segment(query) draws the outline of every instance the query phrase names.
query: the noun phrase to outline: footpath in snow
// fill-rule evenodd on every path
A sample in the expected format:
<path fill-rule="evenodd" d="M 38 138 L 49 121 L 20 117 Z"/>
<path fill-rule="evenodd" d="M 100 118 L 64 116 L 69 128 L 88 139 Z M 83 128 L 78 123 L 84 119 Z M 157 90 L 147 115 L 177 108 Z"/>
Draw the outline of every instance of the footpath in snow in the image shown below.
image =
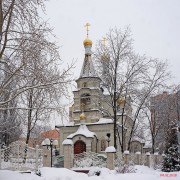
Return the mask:
<path fill-rule="evenodd" d="M 49 168 L 45 167 L 40 169 L 41 173 L 41 177 L 36 175 L 32 173 L 21 173 L 12 171 L 4 170 L 0 170 L 0 180 L 156 180 L 165 179 L 163 180 L 169 179 L 176 180 L 180 180 L 180 172 L 164 173 L 166 172 L 159 172 L 144 166 L 135 166 L 135 173 L 120 174 L 116 174 L 115 171 L 111 171 L 107 168 L 103 168 L 99 169 L 101 172 L 99 176 L 88 176 L 87 174 L 74 172 L 74 171 L 63 168 Z M 89 170 L 91 171 L 89 172 L 93 172 L 93 168 Z M 91 173 L 88 174 L 92 175 Z"/>

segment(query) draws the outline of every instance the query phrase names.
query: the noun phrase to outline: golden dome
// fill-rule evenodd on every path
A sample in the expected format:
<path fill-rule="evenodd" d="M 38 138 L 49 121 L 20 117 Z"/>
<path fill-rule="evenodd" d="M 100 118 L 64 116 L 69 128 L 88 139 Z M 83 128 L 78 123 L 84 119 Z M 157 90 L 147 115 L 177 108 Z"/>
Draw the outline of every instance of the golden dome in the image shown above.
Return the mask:
<path fill-rule="evenodd" d="M 86 117 L 84 113 L 83 112 L 80 116 L 80 120 L 86 120 Z"/>
<path fill-rule="evenodd" d="M 83 43 L 85 47 L 86 46 L 92 46 L 92 41 L 90 39 L 86 38 Z"/>
<path fill-rule="evenodd" d="M 117 101 L 118 105 L 124 105 L 125 103 L 125 99 L 121 97 L 120 98 L 119 97 Z"/>

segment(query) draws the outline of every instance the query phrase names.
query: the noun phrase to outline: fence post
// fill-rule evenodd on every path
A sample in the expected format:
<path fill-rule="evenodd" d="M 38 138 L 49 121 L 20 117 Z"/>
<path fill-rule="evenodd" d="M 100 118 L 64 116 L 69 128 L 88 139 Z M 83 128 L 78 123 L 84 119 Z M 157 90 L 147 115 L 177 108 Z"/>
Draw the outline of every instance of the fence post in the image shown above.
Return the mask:
<path fill-rule="evenodd" d="M 35 152 L 36 153 L 35 160 L 35 171 L 37 174 L 38 170 L 38 166 L 39 154 L 39 147 L 40 146 L 36 145 Z"/>
<path fill-rule="evenodd" d="M 18 169 L 19 171 L 19 164 L 20 162 L 19 161 L 20 149 L 19 143 L 17 143 L 17 159 Z"/>
<path fill-rule="evenodd" d="M 43 167 L 51 167 L 51 161 L 50 163 L 51 159 L 51 154 L 49 150 L 45 147 L 43 147 Z"/>
<path fill-rule="evenodd" d="M 154 159 L 153 157 L 154 162 L 153 163 L 154 165 L 154 169 L 156 169 L 158 162 L 158 152 L 157 152 L 155 153 L 154 154 Z"/>
<path fill-rule="evenodd" d="M 129 151 L 125 150 L 127 151 L 124 151 L 124 161 L 126 165 L 129 163 Z"/>
<path fill-rule="evenodd" d="M 112 146 L 108 146 L 110 147 L 107 147 L 105 151 L 107 154 L 107 168 L 111 170 L 115 169 L 114 168 L 114 154 L 116 153 L 116 149 Z"/>
<path fill-rule="evenodd" d="M 148 151 L 146 154 L 146 158 L 145 165 L 149 167 L 150 167 L 150 153 Z"/>
<path fill-rule="evenodd" d="M 68 169 L 72 168 L 73 164 L 73 158 L 72 147 L 73 143 L 72 140 L 68 139 L 65 139 L 62 144 L 64 147 L 64 168 L 68 168 Z"/>
<path fill-rule="evenodd" d="M 1 146 L 0 148 L 0 171 L 1 169 Z"/>
<path fill-rule="evenodd" d="M 136 157 L 137 165 L 140 165 L 141 164 L 140 159 L 141 152 L 137 152 L 135 153 Z"/>

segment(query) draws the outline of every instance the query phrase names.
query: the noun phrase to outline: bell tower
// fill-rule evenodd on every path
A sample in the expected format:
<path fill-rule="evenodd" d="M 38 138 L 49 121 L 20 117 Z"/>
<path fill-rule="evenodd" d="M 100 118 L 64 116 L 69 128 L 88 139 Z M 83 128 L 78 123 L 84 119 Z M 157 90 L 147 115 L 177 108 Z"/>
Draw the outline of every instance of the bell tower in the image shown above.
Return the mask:
<path fill-rule="evenodd" d="M 92 42 L 89 38 L 89 28 L 90 24 L 86 22 L 85 28 L 86 26 L 87 36 L 83 43 L 84 44 L 85 52 L 84 60 L 82 68 L 80 73 L 80 77 L 76 80 L 77 86 L 77 90 L 73 91 L 74 97 L 74 103 L 72 107 L 70 109 L 70 120 L 75 122 L 75 124 L 79 123 L 80 121 L 80 114 L 83 112 L 86 116 L 86 123 L 93 123 L 98 121 L 102 116 L 100 109 L 99 111 L 99 106 L 101 102 L 102 89 L 101 91 L 100 86 L 101 79 L 96 75 L 92 61 L 92 56 L 91 58 L 92 53 L 91 50 L 92 46 Z"/>

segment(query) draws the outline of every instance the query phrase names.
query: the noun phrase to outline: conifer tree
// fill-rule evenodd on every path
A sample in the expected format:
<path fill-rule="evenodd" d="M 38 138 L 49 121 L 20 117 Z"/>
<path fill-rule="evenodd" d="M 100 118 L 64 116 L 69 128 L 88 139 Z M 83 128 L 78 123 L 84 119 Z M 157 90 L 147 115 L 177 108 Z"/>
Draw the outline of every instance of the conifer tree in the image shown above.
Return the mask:
<path fill-rule="evenodd" d="M 175 145 L 174 146 L 169 148 L 167 153 L 164 159 L 163 164 L 162 171 L 167 172 L 180 171 L 180 154 L 178 152 L 178 147 L 179 146 Z"/>
<path fill-rule="evenodd" d="M 163 162 L 162 171 L 167 172 L 169 172 L 180 171 L 180 153 L 178 152 L 178 148 L 177 133 L 177 129 L 175 124 L 171 125 L 171 127 L 172 127 L 167 139 L 166 148 L 166 153 L 165 151 L 166 156 L 164 158 Z"/>

